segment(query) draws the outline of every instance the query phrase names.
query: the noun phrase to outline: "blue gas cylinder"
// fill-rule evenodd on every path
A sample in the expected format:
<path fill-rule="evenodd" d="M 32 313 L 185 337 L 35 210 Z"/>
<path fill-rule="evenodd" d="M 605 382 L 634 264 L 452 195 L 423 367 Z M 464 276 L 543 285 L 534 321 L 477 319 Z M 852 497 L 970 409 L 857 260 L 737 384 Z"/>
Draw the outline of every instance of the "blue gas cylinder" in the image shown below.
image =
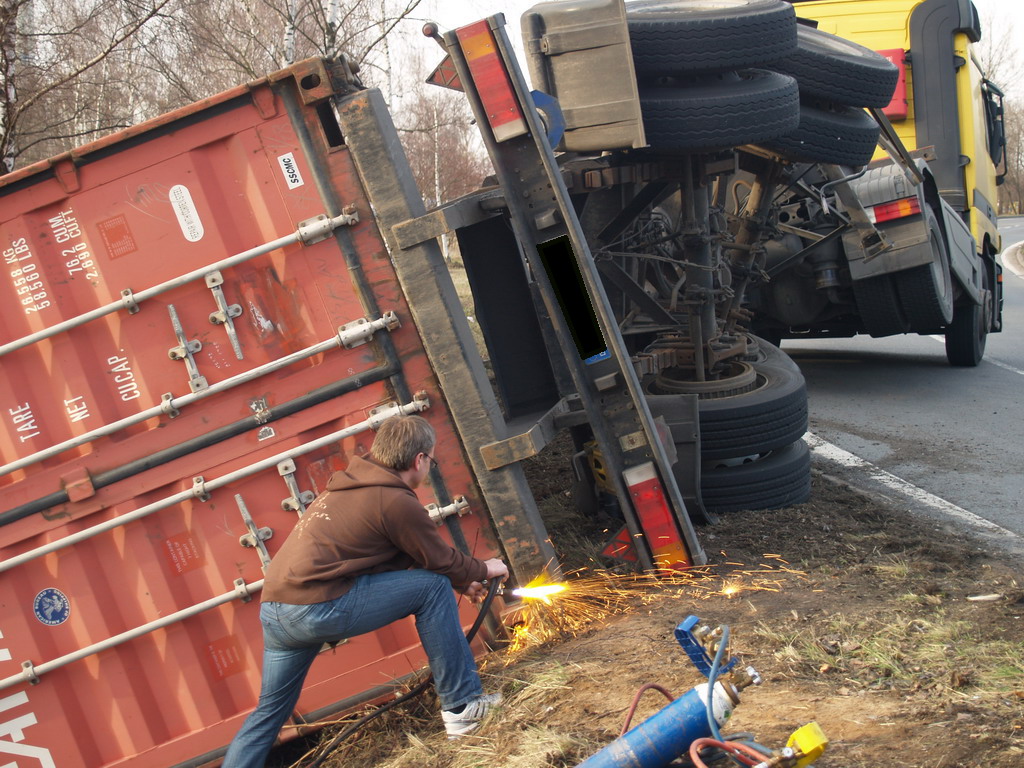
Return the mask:
<path fill-rule="evenodd" d="M 672 702 L 654 715 L 578 765 L 577 768 L 662 768 L 687 751 L 695 739 L 712 736 L 707 716 L 708 683 L 697 686 Z M 716 682 L 714 691 L 713 708 L 716 722 L 722 726 L 734 708 L 734 700 L 721 682 Z"/>

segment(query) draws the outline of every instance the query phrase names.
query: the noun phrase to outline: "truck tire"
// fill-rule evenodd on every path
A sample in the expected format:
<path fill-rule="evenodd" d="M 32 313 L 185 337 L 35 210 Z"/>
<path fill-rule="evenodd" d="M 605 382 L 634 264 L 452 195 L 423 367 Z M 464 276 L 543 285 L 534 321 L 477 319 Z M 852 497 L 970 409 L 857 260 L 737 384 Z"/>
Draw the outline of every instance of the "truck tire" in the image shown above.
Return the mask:
<path fill-rule="evenodd" d="M 701 471 L 701 494 L 704 506 L 708 512 L 720 514 L 747 509 L 775 509 L 807 501 L 810 495 L 811 481 L 809 448 L 802 439 L 783 448 L 738 464 L 706 464 Z"/>
<path fill-rule="evenodd" d="M 798 127 L 792 132 L 764 144 L 766 148 L 776 151 L 791 159 L 807 162 L 823 163 L 859 167 L 867 164 L 874 153 L 879 133 L 879 127 L 869 115 L 859 108 L 801 100 Z"/>
<path fill-rule="evenodd" d="M 643 0 L 625 5 L 635 68 L 638 76 L 656 76 L 755 67 L 773 63 L 793 52 L 797 43 L 795 13 L 792 6 L 780 0 Z"/>
<path fill-rule="evenodd" d="M 885 107 L 890 103 L 898 78 L 898 69 L 884 57 L 869 49 L 851 41 L 802 24 L 797 24 L 797 46 L 794 52 L 773 66 L 774 70 L 794 77 L 798 82 L 802 97 L 811 97 L 835 103 L 857 107 Z"/>
<path fill-rule="evenodd" d="M 806 383 L 797 364 L 777 347 L 765 343 L 761 345 L 767 355 L 767 359 L 754 365 L 759 386 L 754 390 L 739 396 L 702 400 L 699 405 L 702 458 L 714 460 L 767 452 L 781 448 L 797 440 L 806 432 L 808 424 L 808 411 Z"/>
<path fill-rule="evenodd" d="M 872 337 L 881 337 L 898 334 L 907 333 L 910 328 L 901 308 L 897 290 L 891 275 L 886 274 L 853 282 L 855 302 L 864 328 Z"/>
<path fill-rule="evenodd" d="M 993 313 L 993 298 L 986 268 L 983 286 L 983 300 L 981 305 L 971 303 L 955 307 L 953 320 L 947 328 L 945 335 L 945 344 L 947 359 L 950 365 L 962 367 L 976 367 L 983 358 Z"/>
<path fill-rule="evenodd" d="M 926 208 L 923 213 L 928 230 L 930 242 L 935 259 L 930 263 L 894 274 L 904 312 L 913 332 L 935 332 L 953 320 L 953 289 L 948 254 L 937 220 L 931 210 Z"/>
<path fill-rule="evenodd" d="M 797 364 L 775 346 L 760 342 L 761 353 L 756 360 L 748 364 L 755 374 L 750 386 L 737 387 L 734 392 L 729 390 L 730 380 L 723 380 L 720 393 L 707 391 L 698 402 L 701 458 L 710 461 L 767 453 L 786 446 L 798 439 L 806 432 L 808 424 L 808 409 L 806 383 Z M 654 416 L 664 416 L 671 429 L 679 420 L 673 418 L 674 404 L 678 402 L 678 395 L 660 393 L 655 381 L 646 382 L 648 404 Z"/>
<path fill-rule="evenodd" d="M 642 87 L 639 92 L 647 141 L 653 149 L 664 151 L 694 151 L 727 148 L 766 141 L 789 133 L 797 128 L 799 117 L 799 99 L 796 81 L 787 76 L 763 70 L 744 70 L 739 72 L 705 76 L 690 84 L 670 87 Z"/>

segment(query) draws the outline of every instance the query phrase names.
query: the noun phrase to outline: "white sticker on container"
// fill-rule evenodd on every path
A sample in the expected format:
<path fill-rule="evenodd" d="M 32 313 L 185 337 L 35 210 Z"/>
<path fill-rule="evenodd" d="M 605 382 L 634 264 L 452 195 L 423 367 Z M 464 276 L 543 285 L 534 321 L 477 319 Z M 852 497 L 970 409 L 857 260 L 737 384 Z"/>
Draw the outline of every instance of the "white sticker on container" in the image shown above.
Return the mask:
<path fill-rule="evenodd" d="M 169 198 L 185 238 L 190 242 L 197 242 L 205 236 L 204 228 L 197 209 L 188 188 L 182 185 L 174 185 L 169 192 Z"/>
<path fill-rule="evenodd" d="M 303 186 L 304 182 L 293 154 L 288 153 L 277 158 L 282 170 L 288 188 L 292 189 Z"/>

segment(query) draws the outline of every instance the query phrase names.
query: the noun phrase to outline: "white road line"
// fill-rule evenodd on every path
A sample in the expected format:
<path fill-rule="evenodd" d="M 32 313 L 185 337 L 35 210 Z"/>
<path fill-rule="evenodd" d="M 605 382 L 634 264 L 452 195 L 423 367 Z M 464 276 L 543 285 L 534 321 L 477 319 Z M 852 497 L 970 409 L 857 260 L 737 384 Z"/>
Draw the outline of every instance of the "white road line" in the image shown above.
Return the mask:
<path fill-rule="evenodd" d="M 1024 375 L 1024 370 L 1021 370 L 995 359 L 986 356 L 983 360 L 1006 370 L 1010 371 L 1019 375 Z"/>
<path fill-rule="evenodd" d="M 996 366 L 1019 375 L 1024 375 L 1024 370 L 1019 369 L 1012 366 L 1001 361 L 994 359 L 989 356 L 985 356 L 982 361 Z M 945 337 L 940 335 L 929 335 L 929 338 L 944 344 L 945 342 Z"/>
<path fill-rule="evenodd" d="M 1020 544 L 1024 544 L 1024 537 L 928 492 L 921 488 L 823 439 L 809 432 L 803 436 L 814 455 L 837 464 L 864 472 L 872 479 L 907 498 L 930 508 L 956 520 L 998 535 L 1014 539 Z"/>

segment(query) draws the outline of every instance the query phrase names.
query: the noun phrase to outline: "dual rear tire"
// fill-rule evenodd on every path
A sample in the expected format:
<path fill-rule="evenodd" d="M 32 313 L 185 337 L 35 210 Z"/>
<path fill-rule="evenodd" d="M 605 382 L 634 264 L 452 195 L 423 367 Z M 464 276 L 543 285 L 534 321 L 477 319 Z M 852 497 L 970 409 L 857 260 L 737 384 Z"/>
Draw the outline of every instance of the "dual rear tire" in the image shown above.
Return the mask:
<path fill-rule="evenodd" d="M 753 387 L 738 387 L 734 393 L 731 379 L 722 380 L 718 390 L 705 389 L 698 404 L 701 445 L 701 495 L 705 509 L 714 514 L 746 509 L 772 509 L 806 501 L 810 493 L 810 455 L 802 439 L 808 424 L 807 392 L 804 378 L 797 365 L 777 347 L 752 336 L 757 355 L 745 365 L 751 367 L 755 375 Z M 693 437 L 687 432 L 693 429 L 685 418 L 679 418 L 678 395 L 660 394 L 656 383 L 649 380 L 646 384 L 648 403 L 654 416 L 664 416 L 678 443 L 682 444 Z"/>
<path fill-rule="evenodd" d="M 937 219 L 930 208 L 925 208 L 923 215 L 929 238 L 929 248 L 933 256 L 932 262 L 899 272 L 882 275 L 854 282 L 854 291 L 859 313 L 866 331 L 875 337 L 912 332 L 919 333 L 936 333 L 949 324 L 954 318 L 954 295 L 948 255 Z"/>

